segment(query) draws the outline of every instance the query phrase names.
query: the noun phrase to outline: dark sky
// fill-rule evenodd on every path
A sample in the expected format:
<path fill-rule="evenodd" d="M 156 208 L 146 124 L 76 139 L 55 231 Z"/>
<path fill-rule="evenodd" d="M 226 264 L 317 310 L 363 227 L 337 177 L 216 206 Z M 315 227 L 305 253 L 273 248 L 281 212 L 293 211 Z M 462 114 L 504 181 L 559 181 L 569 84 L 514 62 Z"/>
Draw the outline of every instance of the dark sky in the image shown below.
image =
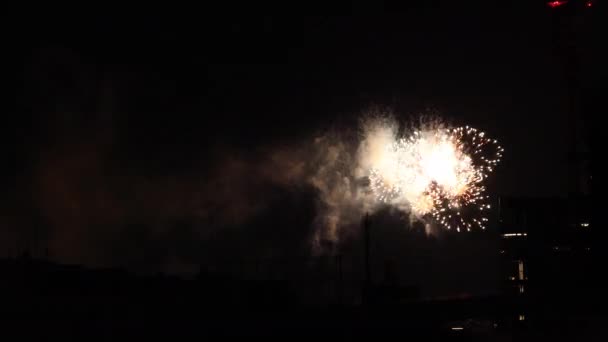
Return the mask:
<path fill-rule="evenodd" d="M 18 117 L 4 127 L 15 133 L 15 127 L 36 136 L 51 123 L 66 126 L 42 111 L 79 111 L 102 111 L 103 105 L 113 108 L 112 127 L 125 131 L 124 149 L 154 151 L 154 159 L 168 158 L 173 162 L 189 162 L 189 152 L 203 148 L 211 141 L 223 140 L 233 143 L 247 144 L 291 138 L 358 114 L 371 103 L 391 107 L 404 117 L 429 110 L 436 111 L 449 122 L 478 126 L 499 138 L 508 151 L 501 172 L 500 193 L 551 195 L 564 192 L 564 138 L 566 134 L 567 94 L 563 63 L 552 45 L 552 15 L 542 1 L 517 2 L 462 2 L 454 1 L 412 5 L 378 12 L 379 8 L 356 7 L 349 16 L 312 16 L 276 8 L 209 8 L 205 11 L 108 9 L 81 11 L 77 16 L 58 10 L 37 14 L 20 12 L 6 25 L 14 35 L 8 42 L 13 60 L 6 69 L 14 76 Z M 53 114 L 67 116 L 74 130 L 105 118 L 83 119 L 81 114 Z M 584 54 L 590 29 L 580 32 L 581 58 L 589 57 Z M 585 59 L 580 64 L 586 68 L 590 61 Z"/>
<path fill-rule="evenodd" d="M 501 141 L 506 153 L 492 185 L 495 194 L 525 196 L 565 195 L 567 189 L 568 111 L 569 90 L 563 61 L 553 43 L 555 16 L 542 1 L 422 1 L 391 8 L 356 6 L 341 16 L 307 15 L 304 9 L 227 5 L 188 10 L 184 8 L 99 8 L 76 11 L 50 8 L 34 12 L 17 10 L 3 24 L 5 58 L 3 78 L 9 90 L 1 128 L 3 161 L 4 247 L 10 254 L 30 240 L 47 241 L 63 258 L 94 263 L 97 257 L 83 253 L 106 239 L 123 241 L 107 232 L 124 228 L 89 228 L 93 226 L 113 226 L 115 222 L 163 226 L 163 222 L 150 223 L 150 212 L 163 212 L 162 218 L 188 228 L 196 224 L 183 207 L 201 192 L 224 187 L 222 182 L 194 191 L 192 184 L 203 183 L 218 173 L 217 160 L 228 157 L 256 159 L 249 151 L 301 141 L 326 127 L 350 129 L 368 106 L 388 106 L 403 120 L 421 113 L 437 113 L 449 123 L 477 126 Z M 598 36 L 588 13 L 581 17 L 577 37 L 581 93 L 596 93 L 601 71 L 594 61 L 593 45 Z M 181 233 L 173 230 L 148 239 L 184 240 L 173 235 L 192 233 L 185 227 Z M 162 258 L 170 243 L 141 254 Z M 272 189 L 261 196 L 280 197 L 281 189 Z M 302 218 L 309 211 L 294 198 Z M 64 234 L 56 233 L 65 225 L 74 225 Z M 261 195 L 253 186 L 246 191 Z"/>

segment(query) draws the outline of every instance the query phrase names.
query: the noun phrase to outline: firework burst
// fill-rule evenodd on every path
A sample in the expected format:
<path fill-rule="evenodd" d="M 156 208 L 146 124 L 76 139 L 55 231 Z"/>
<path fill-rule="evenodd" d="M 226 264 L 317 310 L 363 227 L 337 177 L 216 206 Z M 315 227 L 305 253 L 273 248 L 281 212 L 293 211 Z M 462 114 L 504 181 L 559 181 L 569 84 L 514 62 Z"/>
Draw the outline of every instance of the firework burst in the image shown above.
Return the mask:
<path fill-rule="evenodd" d="M 503 150 L 496 141 L 487 137 L 485 133 L 467 126 L 453 129 L 449 128 L 438 128 L 415 131 L 411 136 L 395 139 L 386 143 L 369 171 L 370 186 L 377 199 L 386 203 L 399 205 L 406 204 L 417 218 L 432 218 L 447 229 L 464 230 L 468 231 L 477 227 L 485 230 L 487 219 L 483 214 L 490 208 L 485 193 L 484 181 L 495 168 L 501 157 Z"/>

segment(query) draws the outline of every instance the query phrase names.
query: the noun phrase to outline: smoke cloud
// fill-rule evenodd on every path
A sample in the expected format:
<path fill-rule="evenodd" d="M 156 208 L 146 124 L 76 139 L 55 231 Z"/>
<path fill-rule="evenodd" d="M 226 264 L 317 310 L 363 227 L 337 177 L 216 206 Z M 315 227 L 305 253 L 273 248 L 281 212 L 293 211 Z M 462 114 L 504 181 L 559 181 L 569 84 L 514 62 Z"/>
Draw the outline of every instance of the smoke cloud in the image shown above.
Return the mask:
<path fill-rule="evenodd" d="M 131 90 L 146 88 L 126 82 L 125 90 L 121 88 L 123 75 L 112 74 L 102 78 L 76 56 L 62 50 L 33 63 L 36 83 L 30 85 L 27 101 L 34 104 L 31 127 L 21 128 L 33 138 L 21 143 L 20 174 L 4 194 L 0 244 L 9 257 L 26 251 L 61 262 L 86 264 L 92 266 L 117 266 L 137 270 L 183 272 L 195 271 L 202 260 L 217 260 L 235 255 L 255 259 L 287 255 L 304 256 L 339 253 L 357 242 L 362 218 L 367 212 L 395 217 L 401 231 L 407 232 L 412 220 L 407 206 L 381 204 L 370 190 L 369 168 L 379 163 L 387 143 L 403 133 L 391 111 L 374 108 L 361 113 L 359 122 L 334 126 L 319 121 L 313 134 L 308 128 L 296 138 L 261 138 L 251 144 L 233 143 L 229 128 L 219 127 L 223 132 L 214 135 L 214 122 L 202 120 L 189 134 L 191 118 L 185 114 L 169 123 L 155 121 L 128 106 L 124 99 L 140 96 Z M 47 70 L 61 70 L 68 85 L 56 85 L 53 77 L 40 77 Z M 137 98 L 137 103 L 155 103 L 153 98 Z M 181 141 L 174 137 L 186 134 L 191 138 Z M 179 118 L 188 118 L 180 126 Z"/>
<path fill-rule="evenodd" d="M 157 267 L 180 258 L 194 262 L 199 255 L 194 244 L 191 251 L 170 250 L 182 242 L 171 239 L 204 241 L 232 227 L 244 230 L 262 217 L 276 214 L 276 209 L 287 196 L 312 205 L 308 227 L 300 227 L 300 248 L 316 255 L 338 248 L 341 242 L 358 235 L 361 217 L 377 205 L 369 189 L 366 172 L 370 162 L 370 150 L 379 149 L 387 132 L 380 129 L 377 121 L 362 121 L 361 128 L 322 132 L 302 141 L 261 146 L 245 151 L 232 147 L 217 147 L 212 156 L 188 172 L 163 174 L 148 172 L 119 157 L 121 145 L 111 121 L 106 121 L 106 128 L 95 127 L 97 133 L 65 134 L 68 138 L 51 143 L 35 152 L 36 164 L 30 184 L 32 198 L 31 208 L 40 219 L 31 229 L 24 248 L 46 248 L 54 259 L 69 262 L 79 262 L 96 265 L 117 265 L 136 268 L 151 262 Z"/>

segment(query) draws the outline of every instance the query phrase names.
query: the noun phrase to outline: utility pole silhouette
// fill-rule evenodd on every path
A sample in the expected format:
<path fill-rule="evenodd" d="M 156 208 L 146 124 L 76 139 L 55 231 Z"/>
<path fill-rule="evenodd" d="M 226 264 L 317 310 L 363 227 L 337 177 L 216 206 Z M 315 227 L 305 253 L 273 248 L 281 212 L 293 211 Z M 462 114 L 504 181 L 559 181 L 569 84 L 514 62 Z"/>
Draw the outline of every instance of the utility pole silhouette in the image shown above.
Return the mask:
<path fill-rule="evenodd" d="M 336 271 L 337 275 L 336 284 L 336 301 L 338 305 L 342 305 L 343 299 L 343 281 L 342 260 L 342 256 L 341 254 L 337 254 L 336 256 L 335 254 Z"/>
<path fill-rule="evenodd" d="M 553 48 L 562 65 L 567 89 L 566 99 L 568 107 L 568 124 L 569 130 L 567 159 L 568 163 L 568 191 L 570 196 L 574 198 L 589 195 L 591 183 L 589 132 L 589 113 L 581 110 L 584 94 L 581 64 L 584 53 L 589 53 L 583 39 L 585 34 L 590 30 L 590 26 L 586 26 L 586 22 L 591 21 L 591 16 L 594 10 L 592 2 L 569 2 L 562 5 L 550 8 L 552 22 Z"/>
<path fill-rule="evenodd" d="M 365 273 L 365 278 L 363 296 L 363 304 L 368 305 L 369 303 L 369 299 L 371 288 L 371 266 L 370 257 L 371 259 L 370 250 L 370 235 L 371 221 L 368 213 L 366 213 L 363 220 L 364 240 L 364 251 Z"/>

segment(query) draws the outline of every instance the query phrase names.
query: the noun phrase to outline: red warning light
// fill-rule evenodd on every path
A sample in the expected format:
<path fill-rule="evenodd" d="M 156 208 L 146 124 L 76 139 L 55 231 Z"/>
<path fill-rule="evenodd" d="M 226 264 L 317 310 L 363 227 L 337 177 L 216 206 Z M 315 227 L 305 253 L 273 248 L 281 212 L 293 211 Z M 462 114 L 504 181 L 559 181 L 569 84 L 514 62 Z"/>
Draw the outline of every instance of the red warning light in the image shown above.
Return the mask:
<path fill-rule="evenodd" d="M 587 1 L 586 3 L 586 7 L 592 7 L 593 5 L 593 1 Z"/>
<path fill-rule="evenodd" d="M 564 5 L 568 2 L 567 1 L 563 1 L 555 0 L 547 3 L 548 6 L 552 8 L 556 8 L 560 6 Z M 589 3 L 590 2 L 586 3 L 589 4 Z"/>

